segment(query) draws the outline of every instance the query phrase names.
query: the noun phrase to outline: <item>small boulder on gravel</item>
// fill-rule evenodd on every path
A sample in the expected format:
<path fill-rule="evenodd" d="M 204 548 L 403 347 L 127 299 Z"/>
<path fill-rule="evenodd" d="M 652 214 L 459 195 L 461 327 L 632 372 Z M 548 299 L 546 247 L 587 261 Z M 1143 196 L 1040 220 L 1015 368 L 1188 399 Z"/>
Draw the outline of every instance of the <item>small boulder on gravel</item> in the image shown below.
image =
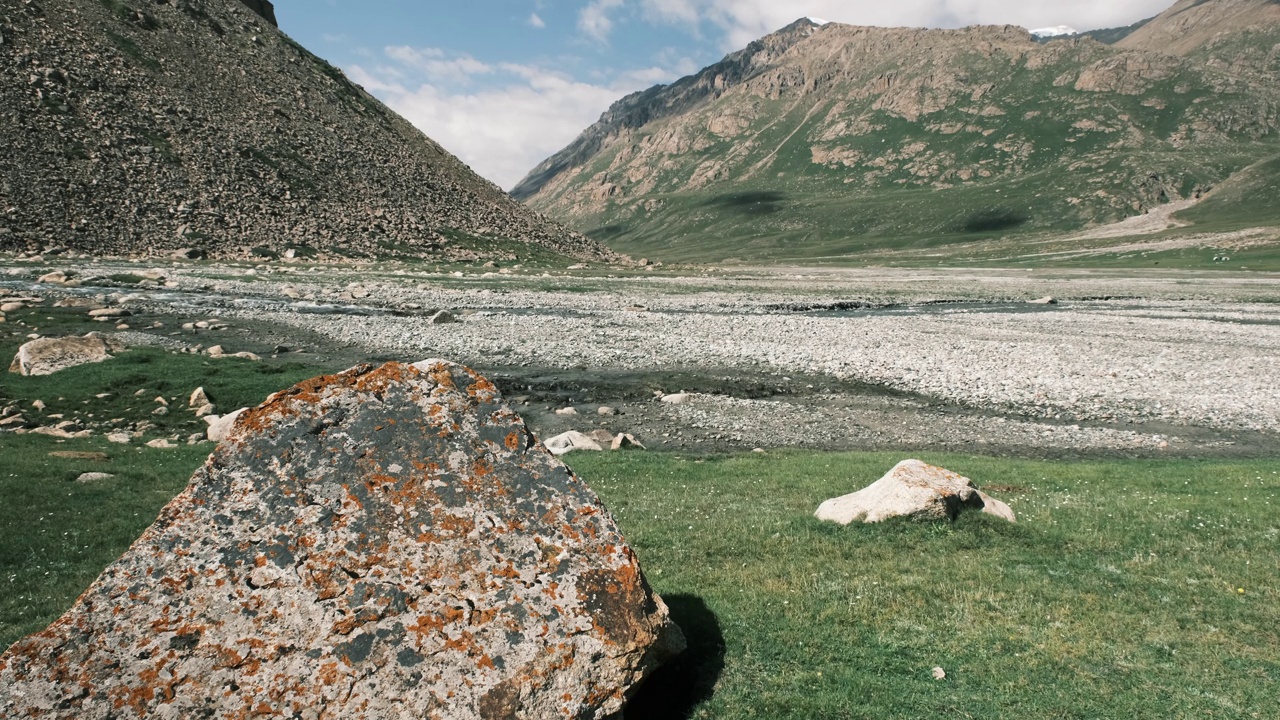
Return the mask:
<path fill-rule="evenodd" d="M 432 325 L 450 324 L 458 322 L 458 320 L 456 316 L 448 311 L 441 310 L 428 317 L 427 322 Z"/>
<path fill-rule="evenodd" d="M 677 393 L 673 394 L 665 395 L 660 398 L 661 403 L 675 405 L 681 405 L 688 404 L 691 399 L 691 395 L 687 393 Z"/>
<path fill-rule="evenodd" d="M 629 448 L 644 449 L 647 448 L 632 435 L 627 433 L 620 433 L 612 439 L 609 450 L 616 451 Z"/>
<path fill-rule="evenodd" d="M 576 451 L 603 451 L 602 446 L 595 440 L 589 436 L 576 431 L 570 431 L 546 440 L 544 444 L 553 455 L 559 456 Z"/>
<path fill-rule="evenodd" d="M 592 439 L 604 446 L 610 443 L 613 439 L 613 433 L 605 429 L 597 429 L 586 434 Z"/>
<path fill-rule="evenodd" d="M 115 319 L 133 316 L 131 312 L 122 308 L 102 308 L 89 311 L 89 317 L 97 319 Z"/>
<path fill-rule="evenodd" d="M 558 416 L 576 416 L 579 414 L 576 408 L 570 407 L 566 407 L 564 408 L 558 409 L 554 412 Z"/>
<path fill-rule="evenodd" d="M 962 510 L 977 510 L 1014 522 L 1014 515 L 1009 506 L 984 494 L 967 478 L 945 469 L 916 460 L 907 460 L 900 463 L 873 484 L 859 491 L 823 502 L 815 513 L 817 519 L 847 525 L 853 522 L 874 523 L 895 517 L 903 517 L 921 521 L 953 520 Z"/>
<path fill-rule="evenodd" d="M 121 344 L 94 333 L 81 337 L 43 338 L 30 341 L 20 347 L 8 371 L 26 376 L 43 376 L 80 365 L 102 362 L 113 358 L 110 353 L 124 349 Z"/>

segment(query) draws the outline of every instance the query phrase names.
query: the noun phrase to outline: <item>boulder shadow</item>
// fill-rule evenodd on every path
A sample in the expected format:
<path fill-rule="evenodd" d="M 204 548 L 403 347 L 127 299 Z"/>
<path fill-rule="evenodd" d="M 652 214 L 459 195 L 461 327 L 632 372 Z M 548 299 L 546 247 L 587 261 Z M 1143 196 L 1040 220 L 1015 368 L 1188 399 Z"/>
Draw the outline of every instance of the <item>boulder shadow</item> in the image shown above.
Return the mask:
<path fill-rule="evenodd" d="M 686 650 L 653 673 L 636 692 L 625 708 L 624 720 L 680 720 L 690 718 L 697 705 L 710 698 L 724 667 L 725 645 L 720 625 L 716 616 L 698 596 L 677 594 L 663 597 L 670 610 L 671 617 L 684 633 L 687 643 Z"/>

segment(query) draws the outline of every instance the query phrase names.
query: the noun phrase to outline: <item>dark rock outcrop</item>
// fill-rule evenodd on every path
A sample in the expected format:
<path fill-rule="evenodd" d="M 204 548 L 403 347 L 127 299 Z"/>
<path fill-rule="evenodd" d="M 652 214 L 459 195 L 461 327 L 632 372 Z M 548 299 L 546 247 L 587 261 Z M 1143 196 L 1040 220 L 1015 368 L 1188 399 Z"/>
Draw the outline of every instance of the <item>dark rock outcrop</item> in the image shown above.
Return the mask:
<path fill-rule="evenodd" d="M 648 587 L 632 552 L 595 494 L 542 447 L 488 381 L 458 364 L 430 361 L 416 365 L 365 366 L 299 384 L 240 415 L 229 437 L 148 531 L 51 627 L 12 646 L 0 659 L 0 716 L 7 718 L 247 717 L 261 713 L 294 718 L 604 718 L 619 713 L 635 684 L 684 644 L 662 601 Z"/>
<path fill-rule="evenodd" d="M 278 22 L 275 15 L 274 4 L 268 0 L 241 0 L 244 4 L 272 25 L 278 27 Z"/>
<path fill-rule="evenodd" d="M 303 258 L 420 257 L 464 260 L 519 257 L 547 251 L 584 258 L 613 259 L 610 251 L 515 202 L 331 66 L 272 26 L 272 4 L 250 0 L 23 0 L 0 8 L 0 189 L 0 250 L 36 250 L 53 245 L 100 255 L 170 255 L 177 251 L 213 258 L 292 255 Z"/>

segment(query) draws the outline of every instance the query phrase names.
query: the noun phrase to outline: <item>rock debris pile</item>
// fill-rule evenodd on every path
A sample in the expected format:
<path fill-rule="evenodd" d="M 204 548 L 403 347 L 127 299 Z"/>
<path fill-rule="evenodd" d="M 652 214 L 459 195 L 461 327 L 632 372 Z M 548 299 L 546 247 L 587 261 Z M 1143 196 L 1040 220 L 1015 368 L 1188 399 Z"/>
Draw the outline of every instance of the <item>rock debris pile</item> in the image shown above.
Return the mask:
<path fill-rule="evenodd" d="M 8 4 L 0 16 L 0 171 L 0 249 L 67 248 L 96 255 L 342 257 L 400 256 L 466 260 L 550 251 L 591 259 L 615 258 L 608 250 L 516 203 L 348 79 L 341 71 L 308 52 L 259 15 L 270 3 L 231 0 L 183 0 L 179 2 L 28 0 Z"/>

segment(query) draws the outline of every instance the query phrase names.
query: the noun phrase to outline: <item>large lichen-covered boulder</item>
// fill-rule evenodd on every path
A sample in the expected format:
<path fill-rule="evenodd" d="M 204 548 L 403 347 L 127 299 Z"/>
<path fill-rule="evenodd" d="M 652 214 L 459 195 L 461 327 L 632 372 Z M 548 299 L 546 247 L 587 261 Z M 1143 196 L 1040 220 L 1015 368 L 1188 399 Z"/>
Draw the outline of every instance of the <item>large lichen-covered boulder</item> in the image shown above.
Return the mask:
<path fill-rule="evenodd" d="M 460 365 L 431 360 L 417 365 L 365 366 L 300 384 L 241 414 L 229 436 L 151 528 L 53 626 L 14 645 L 0 659 L 0 718 L 245 718 L 253 716 L 370 720 L 389 718 L 606 718 L 621 711 L 629 694 L 656 665 L 682 648 L 683 639 L 597 495 L 541 446 L 491 383 Z"/>
<path fill-rule="evenodd" d="M 873 484 L 856 492 L 823 502 L 814 514 L 818 519 L 846 525 L 858 521 L 873 524 L 896 516 L 925 521 L 954 519 L 962 510 L 977 510 L 1014 522 L 1016 518 L 1008 505 L 981 492 L 970 479 L 948 470 L 916 460 L 904 460 Z"/>
<path fill-rule="evenodd" d="M 26 376 L 44 376 L 75 366 L 101 362 L 113 358 L 110 353 L 122 350 L 123 346 L 117 342 L 94 333 L 81 337 L 43 338 L 30 341 L 20 347 L 8 371 Z"/>

